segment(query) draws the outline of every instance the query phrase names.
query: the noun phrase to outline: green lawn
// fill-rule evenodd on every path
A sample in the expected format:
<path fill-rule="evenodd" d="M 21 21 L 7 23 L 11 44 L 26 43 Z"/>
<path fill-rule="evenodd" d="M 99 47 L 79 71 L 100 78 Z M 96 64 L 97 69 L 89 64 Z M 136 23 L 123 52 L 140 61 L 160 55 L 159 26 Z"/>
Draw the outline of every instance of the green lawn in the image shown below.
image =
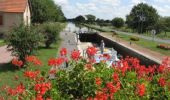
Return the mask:
<path fill-rule="evenodd" d="M 2 66 L 1 64 L 0 69 L 0 87 L 6 85 L 12 86 L 13 87 L 17 85 L 20 81 L 23 81 L 23 71 L 26 69 L 22 69 L 18 70 L 14 68 L 11 64 L 6 64 Z M 60 43 L 58 42 L 49 49 L 43 48 L 39 48 L 38 52 L 37 53 L 37 57 L 40 58 L 43 63 L 43 66 L 41 67 L 35 67 L 35 69 L 39 69 L 40 70 L 48 73 L 48 72 L 50 68 L 51 67 L 47 66 L 48 62 L 48 59 L 52 57 L 56 57 L 57 55 L 58 50 L 59 46 Z M 19 76 L 19 80 L 17 81 L 15 81 L 14 76 Z"/>
<path fill-rule="evenodd" d="M 134 43 L 145 48 L 147 48 L 151 50 L 155 51 L 167 56 L 170 56 L 170 50 L 165 50 L 158 48 L 157 47 L 158 44 L 160 44 L 162 43 L 147 40 L 139 38 L 141 39 L 138 41 L 132 41 L 132 43 Z M 131 41 L 130 38 L 132 36 L 126 35 L 119 33 L 119 37 L 122 39 L 130 42 Z M 169 45 L 170 45 L 170 44 L 166 44 Z"/>
<path fill-rule="evenodd" d="M 6 45 L 5 44 L 4 40 L 0 39 L 0 46 Z"/>
<path fill-rule="evenodd" d="M 105 26 L 101 27 L 97 25 L 93 25 L 85 24 L 85 26 L 98 30 L 104 32 L 109 32 L 113 30 L 113 29 L 121 31 L 128 32 L 132 33 L 132 30 L 126 27 L 116 28 L 112 26 Z M 166 32 L 166 36 L 165 37 L 165 32 L 162 32 L 156 35 L 157 38 L 166 39 L 170 39 L 170 32 Z M 150 33 L 145 33 L 142 35 L 152 37 L 151 33 L 149 32 Z M 133 33 L 136 34 L 138 33 Z"/>
<path fill-rule="evenodd" d="M 156 35 L 157 38 L 166 39 L 170 39 L 170 32 L 166 32 L 166 34 L 165 36 L 165 32 L 162 32 Z M 151 33 L 144 33 L 143 35 L 147 36 L 151 36 L 152 37 Z"/>

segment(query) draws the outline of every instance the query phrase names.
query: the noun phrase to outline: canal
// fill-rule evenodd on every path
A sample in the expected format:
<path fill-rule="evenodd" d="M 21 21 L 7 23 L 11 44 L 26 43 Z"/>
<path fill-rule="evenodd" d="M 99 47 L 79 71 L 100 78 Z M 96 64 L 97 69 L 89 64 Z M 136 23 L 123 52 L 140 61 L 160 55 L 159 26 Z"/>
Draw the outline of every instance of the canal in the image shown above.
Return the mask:
<path fill-rule="evenodd" d="M 71 32 L 73 32 L 78 35 L 79 35 L 79 38 L 80 42 L 90 42 L 99 46 L 102 39 L 103 41 L 104 39 L 105 45 L 105 46 L 109 48 L 113 48 L 117 51 L 118 55 L 120 55 L 124 57 L 128 57 L 127 56 L 138 58 L 141 62 L 139 62 L 143 65 L 147 65 L 145 66 L 152 65 L 158 65 L 158 63 L 148 58 L 144 55 L 142 55 L 126 47 L 121 45 L 118 43 L 114 41 L 104 37 L 98 34 L 98 32 L 96 31 L 83 26 L 76 25 L 73 23 L 68 23 L 67 30 Z"/>

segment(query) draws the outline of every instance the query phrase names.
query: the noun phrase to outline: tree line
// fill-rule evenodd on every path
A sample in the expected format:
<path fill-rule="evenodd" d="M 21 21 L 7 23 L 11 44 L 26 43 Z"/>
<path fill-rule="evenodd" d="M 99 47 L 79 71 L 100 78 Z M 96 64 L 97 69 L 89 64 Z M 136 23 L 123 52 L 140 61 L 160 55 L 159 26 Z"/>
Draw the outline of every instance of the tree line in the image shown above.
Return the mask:
<path fill-rule="evenodd" d="M 31 16 L 32 23 L 41 23 L 49 21 L 54 22 L 58 22 L 65 21 L 66 19 L 61 9 L 61 7 L 56 4 L 55 4 L 53 0 L 30 0 Z"/>
<path fill-rule="evenodd" d="M 120 28 L 124 26 L 133 30 L 133 32 L 143 33 L 154 29 L 158 33 L 165 31 L 163 32 L 167 33 L 165 32 L 170 31 L 170 17 L 162 17 L 160 16 L 155 8 L 145 3 L 141 3 L 137 5 L 136 5 L 131 9 L 130 13 L 126 16 L 126 20 L 120 17 L 115 17 L 114 19 L 110 20 L 106 20 L 97 18 L 93 15 L 92 14 L 84 15 L 80 15 L 73 19 L 71 19 L 75 22 L 80 23 L 97 24 L 101 26 L 107 26 L 112 25 L 117 28 Z"/>

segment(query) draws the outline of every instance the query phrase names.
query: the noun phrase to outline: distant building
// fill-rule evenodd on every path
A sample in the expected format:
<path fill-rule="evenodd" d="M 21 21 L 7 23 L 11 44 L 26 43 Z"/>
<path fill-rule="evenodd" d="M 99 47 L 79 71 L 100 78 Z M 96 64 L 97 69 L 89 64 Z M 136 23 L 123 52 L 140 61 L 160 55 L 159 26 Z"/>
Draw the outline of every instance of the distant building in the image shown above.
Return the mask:
<path fill-rule="evenodd" d="M 31 16 L 29 3 L 28 0 L 0 0 L 0 33 L 3 33 L 8 31 L 14 26 L 18 25 L 22 23 L 26 25 L 30 25 L 31 20 Z"/>

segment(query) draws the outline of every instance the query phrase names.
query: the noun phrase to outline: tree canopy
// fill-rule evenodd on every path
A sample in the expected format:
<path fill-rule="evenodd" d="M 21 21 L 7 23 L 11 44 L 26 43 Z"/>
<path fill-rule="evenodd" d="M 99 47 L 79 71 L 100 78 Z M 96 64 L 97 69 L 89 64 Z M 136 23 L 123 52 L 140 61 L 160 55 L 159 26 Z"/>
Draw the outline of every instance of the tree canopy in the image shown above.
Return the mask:
<path fill-rule="evenodd" d="M 79 23 L 81 23 L 85 22 L 85 18 L 81 15 L 77 16 L 74 20 Z"/>
<path fill-rule="evenodd" d="M 31 18 L 32 16 L 32 22 L 35 23 L 42 23 L 48 21 L 61 21 L 65 20 L 64 14 L 63 13 L 61 9 L 58 5 L 55 4 L 53 0 L 30 0 L 31 12 L 32 12 L 31 16 L 32 14 Z"/>
<path fill-rule="evenodd" d="M 87 16 L 86 14 L 87 21 L 88 23 L 92 23 L 95 22 L 96 18 L 94 15 L 88 14 Z"/>
<path fill-rule="evenodd" d="M 156 9 L 151 6 L 148 6 L 150 5 L 143 3 L 141 3 L 133 7 L 129 15 L 126 16 L 127 25 L 131 28 L 137 30 L 137 32 L 141 33 L 145 31 L 146 31 L 146 29 L 150 26 L 156 25 L 155 24 L 158 20 L 159 16 Z"/>
<path fill-rule="evenodd" d="M 117 17 L 113 19 L 112 22 L 113 26 L 117 27 L 118 28 L 122 27 L 124 24 L 124 20 L 121 18 Z"/>

